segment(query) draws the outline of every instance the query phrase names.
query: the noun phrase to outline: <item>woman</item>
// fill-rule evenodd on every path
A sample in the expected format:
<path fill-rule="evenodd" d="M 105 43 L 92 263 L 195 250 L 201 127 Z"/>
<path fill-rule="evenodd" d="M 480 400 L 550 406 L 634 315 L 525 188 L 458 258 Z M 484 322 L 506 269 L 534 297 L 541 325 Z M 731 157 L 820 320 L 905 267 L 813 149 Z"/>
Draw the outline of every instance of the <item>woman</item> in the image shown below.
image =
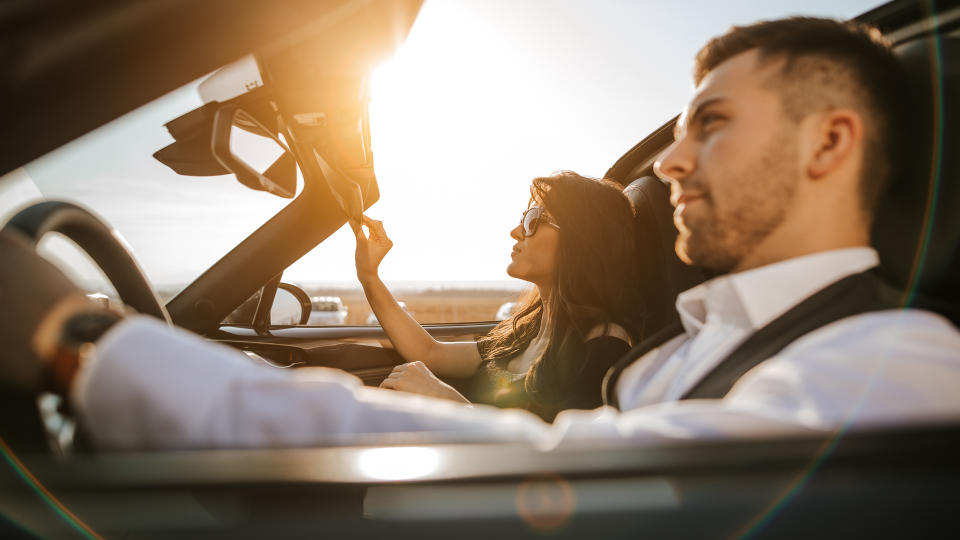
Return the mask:
<path fill-rule="evenodd" d="M 378 276 L 377 267 L 392 245 L 380 222 L 364 217 L 370 235 L 357 231 L 356 271 L 372 309 L 398 352 L 411 363 L 398 366 L 380 386 L 469 403 L 465 396 L 438 378 L 472 378 L 468 394 L 476 401 L 506 407 L 526 407 L 550 421 L 560 410 L 571 408 L 593 408 L 601 405 L 601 383 L 606 370 L 643 336 L 662 327 L 674 294 L 659 282 L 641 283 L 641 276 L 662 275 L 641 267 L 646 259 L 655 265 L 657 257 L 639 260 L 632 207 L 617 184 L 563 172 L 552 176 L 533 179 L 531 203 L 518 226 L 509 233 L 516 241 L 506 273 L 534 285 L 519 303 L 514 315 L 475 342 L 437 342 L 401 308 Z"/>

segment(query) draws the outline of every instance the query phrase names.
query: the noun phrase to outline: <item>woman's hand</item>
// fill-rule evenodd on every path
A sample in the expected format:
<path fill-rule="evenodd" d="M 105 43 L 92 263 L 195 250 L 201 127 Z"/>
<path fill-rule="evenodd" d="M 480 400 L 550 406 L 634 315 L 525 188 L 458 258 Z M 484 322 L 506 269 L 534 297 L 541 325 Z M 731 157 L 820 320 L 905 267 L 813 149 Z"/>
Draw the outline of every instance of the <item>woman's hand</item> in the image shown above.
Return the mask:
<path fill-rule="evenodd" d="M 423 362 L 417 361 L 396 366 L 387 378 L 381 383 L 379 387 L 420 394 L 433 397 L 468 403 L 470 402 L 453 388 L 440 380 L 427 368 Z"/>
<path fill-rule="evenodd" d="M 392 241 L 388 238 L 381 222 L 363 215 L 363 223 L 369 231 L 369 237 L 365 234 L 362 227 L 355 228 L 356 243 L 355 260 L 358 278 L 362 282 L 366 279 L 377 276 L 379 265 L 393 245 Z"/>

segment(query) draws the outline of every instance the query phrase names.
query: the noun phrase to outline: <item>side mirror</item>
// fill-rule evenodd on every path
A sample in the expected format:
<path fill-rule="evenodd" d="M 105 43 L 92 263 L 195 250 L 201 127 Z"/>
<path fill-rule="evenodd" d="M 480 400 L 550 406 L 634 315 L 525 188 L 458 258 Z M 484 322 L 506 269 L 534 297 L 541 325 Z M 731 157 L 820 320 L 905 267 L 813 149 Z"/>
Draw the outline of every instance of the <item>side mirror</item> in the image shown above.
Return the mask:
<path fill-rule="evenodd" d="M 249 325 L 264 331 L 271 325 L 304 325 L 308 323 L 312 307 L 312 303 L 308 294 L 302 289 L 295 285 L 281 282 L 276 284 L 273 280 L 264 287 L 256 291 L 242 304 L 222 321 L 222 324 Z"/>
<path fill-rule="evenodd" d="M 269 315 L 270 326 L 286 326 L 302 324 L 304 311 L 297 299 L 293 294 L 286 290 L 282 289 L 278 289 L 270 308 Z"/>
<path fill-rule="evenodd" d="M 233 104 L 222 105 L 216 112 L 212 123 L 211 144 L 211 151 L 215 159 L 226 169 L 234 174 L 240 182 L 251 189 L 265 191 L 286 198 L 291 198 L 295 195 L 297 183 L 296 160 L 284 144 L 277 137 L 250 114 Z M 234 131 L 239 128 L 267 137 L 276 142 L 283 151 L 279 158 L 271 165 L 261 172 L 237 155 L 233 150 L 231 142 L 235 138 Z"/>
<path fill-rule="evenodd" d="M 312 303 L 310 297 L 304 290 L 293 284 L 280 282 L 270 312 L 270 325 L 302 325 L 307 324 L 312 308 Z"/>

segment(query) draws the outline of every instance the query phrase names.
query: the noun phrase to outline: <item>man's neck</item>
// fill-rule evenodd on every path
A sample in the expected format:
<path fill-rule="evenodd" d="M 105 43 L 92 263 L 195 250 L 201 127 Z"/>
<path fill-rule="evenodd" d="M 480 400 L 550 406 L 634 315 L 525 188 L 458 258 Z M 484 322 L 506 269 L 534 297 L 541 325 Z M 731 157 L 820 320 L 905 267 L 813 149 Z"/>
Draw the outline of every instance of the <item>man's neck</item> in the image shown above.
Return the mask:
<path fill-rule="evenodd" d="M 806 249 L 793 249 L 779 253 L 761 253 L 753 252 L 742 260 L 730 273 L 738 273 L 789 260 L 813 254 L 842 249 L 861 247 L 869 247 L 869 243 L 863 242 L 852 242 L 850 243 L 838 243 L 828 246 L 811 246 Z"/>
<path fill-rule="evenodd" d="M 841 224 L 831 225 L 827 219 L 823 222 L 809 227 L 804 227 L 784 225 L 769 235 L 737 264 L 732 271 L 736 273 L 812 254 L 841 249 L 870 246 L 869 237 L 869 227 L 859 225 Z"/>

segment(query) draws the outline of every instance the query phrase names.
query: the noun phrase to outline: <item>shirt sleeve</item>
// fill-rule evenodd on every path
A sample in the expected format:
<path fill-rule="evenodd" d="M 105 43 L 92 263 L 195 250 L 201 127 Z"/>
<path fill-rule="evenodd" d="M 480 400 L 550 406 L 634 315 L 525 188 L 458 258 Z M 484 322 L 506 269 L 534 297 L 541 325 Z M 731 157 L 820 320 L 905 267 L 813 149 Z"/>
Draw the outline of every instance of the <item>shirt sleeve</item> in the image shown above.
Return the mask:
<path fill-rule="evenodd" d="M 133 317 L 115 326 L 98 342 L 97 348 L 78 373 L 70 393 L 83 426 L 96 447 L 107 449 L 261 448 L 358 444 L 364 434 L 430 432 L 439 440 L 454 439 L 459 441 L 486 440 L 535 441 L 548 427 L 533 414 L 519 410 L 503 411 L 483 406 L 468 407 L 451 401 L 363 386 L 359 379 L 340 370 L 323 368 L 279 369 L 255 361 L 238 351 L 146 317 Z"/>
<path fill-rule="evenodd" d="M 470 408 L 447 401 L 361 386 L 359 380 L 339 370 L 321 369 L 281 370 L 258 364 L 232 349 L 141 316 L 115 326 L 104 337 L 74 383 L 72 399 L 93 442 L 100 448 L 132 449 L 311 446 L 356 443 L 365 435 L 399 432 L 431 432 L 431 440 L 488 441 L 528 441 L 545 449 L 588 441 L 625 441 L 638 445 L 696 439 L 756 437 L 960 418 L 960 336 L 948 321 L 928 313 L 896 311 L 864 315 L 836 322 L 795 342 L 776 357 L 749 371 L 723 400 L 691 400 L 647 406 L 620 413 L 611 408 L 562 412 L 551 427 L 526 411 L 477 406 Z"/>

